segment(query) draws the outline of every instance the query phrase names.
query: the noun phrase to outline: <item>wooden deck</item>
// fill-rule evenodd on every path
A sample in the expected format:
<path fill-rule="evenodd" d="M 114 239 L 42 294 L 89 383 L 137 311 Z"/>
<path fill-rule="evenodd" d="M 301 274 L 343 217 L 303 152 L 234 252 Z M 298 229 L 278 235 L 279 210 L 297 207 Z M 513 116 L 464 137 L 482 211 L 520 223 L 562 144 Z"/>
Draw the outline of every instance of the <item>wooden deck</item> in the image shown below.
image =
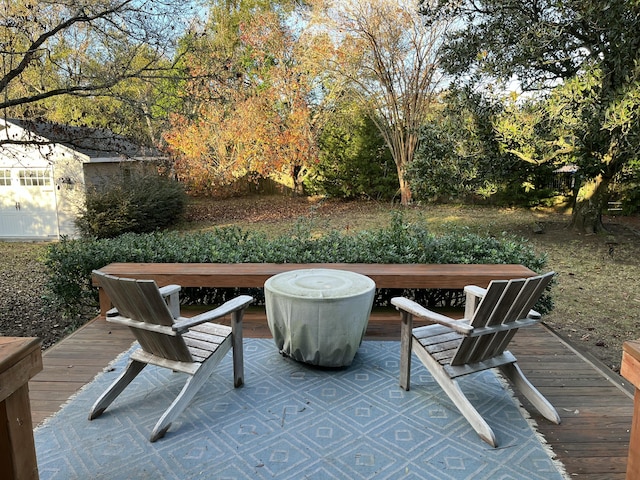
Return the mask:
<path fill-rule="evenodd" d="M 519 331 L 510 347 L 526 375 L 553 404 L 562 418 L 562 425 L 551 424 L 527 406 L 539 429 L 573 478 L 589 480 L 616 480 L 625 478 L 628 447 L 633 410 L 633 394 L 623 378 L 612 373 L 593 359 L 581 354 L 544 326 L 537 326 Z M 44 353 L 43 357 L 44 369 L 29 384 L 34 426 L 53 414 L 79 389 L 88 382 L 119 354 L 131 346 L 134 339 L 127 328 L 111 324 L 98 317 Z M 366 336 L 367 340 L 399 340 L 400 325 L 398 312 L 388 310 L 372 316 Z M 244 337 L 270 338 L 263 309 L 254 308 L 245 315 Z"/>

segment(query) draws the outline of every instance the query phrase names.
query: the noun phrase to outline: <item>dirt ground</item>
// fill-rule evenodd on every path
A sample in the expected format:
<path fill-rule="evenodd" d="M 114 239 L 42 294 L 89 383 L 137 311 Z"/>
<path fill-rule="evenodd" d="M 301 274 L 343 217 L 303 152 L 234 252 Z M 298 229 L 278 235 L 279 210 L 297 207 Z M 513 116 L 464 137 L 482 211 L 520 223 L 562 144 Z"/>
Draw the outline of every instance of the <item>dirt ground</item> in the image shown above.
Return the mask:
<path fill-rule="evenodd" d="M 558 272 L 557 283 L 554 288 L 555 310 L 543 318 L 545 323 L 567 339 L 580 350 L 594 356 L 615 371 L 619 370 L 623 341 L 640 337 L 640 217 L 605 217 L 608 234 L 579 235 L 566 228 L 569 216 L 558 212 L 449 206 L 416 206 L 406 212 L 407 220 L 425 222 L 435 232 L 451 224 L 461 224 L 483 233 L 497 234 L 506 231 L 522 238 L 533 246 L 537 252 L 548 255 L 548 268 Z M 323 201 L 277 197 L 254 197 L 221 201 L 202 201 L 190 206 L 183 229 L 204 229 L 214 226 L 237 225 L 243 228 L 259 229 L 268 233 L 281 234 L 298 218 L 312 218 L 319 229 L 336 229 L 345 231 L 382 226 L 388 223 L 393 207 L 386 203 Z M 43 309 L 45 273 L 41 260 L 47 244 L 0 242 L 0 254 L 3 260 L 0 270 L 0 336 L 40 336 L 46 349 L 89 318 L 63 320 L 60 315 Z"/>
<path fill-rule="evenodd" d="M 41 260 L 46 248 L 46 244 L 40 243 L 26 243 L 0 242 L 0 254 L 2 261 L 0 268 L 0 336 L 11 336 L 40 337 L 43 342 L 43 347 L 47 348 L 64 336 L 72 321 L 63 321 L 61 316 L 53 312 L 47 312 L 43 306 L 44 287 L 46 280 L 45 271 Z"/>

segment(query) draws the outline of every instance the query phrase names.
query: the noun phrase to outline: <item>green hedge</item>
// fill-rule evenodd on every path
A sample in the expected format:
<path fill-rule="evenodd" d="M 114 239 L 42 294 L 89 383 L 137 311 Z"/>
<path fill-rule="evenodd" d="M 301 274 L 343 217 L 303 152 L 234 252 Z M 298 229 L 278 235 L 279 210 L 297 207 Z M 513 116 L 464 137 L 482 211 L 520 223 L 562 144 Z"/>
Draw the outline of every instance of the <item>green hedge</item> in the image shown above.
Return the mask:
<path fill-rule="evenodd" d="M 241 263 L 246 262 L 299 263 L 437 263 L 522 264 L 537 272 L 544 271 L 546 258 L 536 254 L 523 240 L 506 236 L 499 238 L 478 235 L 463 229 L 437 236 L 428 232 L 423 225 L 405 224 L 401 216 L 394 216 L 389 227 L 352 234 L 331 231 L 321 236 L 313 235 L 311 223 L 302 221 L 297 223 L 292 231 L 272 239 L 260 233 L 244 231 L 235 227 L 220 228 L 206 233 L 159 232 L 147 234 L 125 234 L 113 239 L 75 240 L 65 239 L 49 247 L 46 260 L 48 271 L 48 292 L 51 301 L 71 315 L 76 315 L 86 307 L 97 308 L 97 290 L 91 286 L 90 272 L 113 262 Z M 184 289 L 182 296 L 184 304 L 209 304 L 221 301 L 239 291 L 218 291 L 210 289 Z M 420 299 L 434 307 L 433 302 L 459 302 L 459 298 L 447 292 L 422 292 Z M 401 292 L 386 291 L 378 294 L 376 305 L 386 305 L 389 298 Z M 549 310 L 551 306 L 550 298 L 546 298 L 541 310 Z M 249 293 L 260 297 L 261 291 L 255 289 Z"/>

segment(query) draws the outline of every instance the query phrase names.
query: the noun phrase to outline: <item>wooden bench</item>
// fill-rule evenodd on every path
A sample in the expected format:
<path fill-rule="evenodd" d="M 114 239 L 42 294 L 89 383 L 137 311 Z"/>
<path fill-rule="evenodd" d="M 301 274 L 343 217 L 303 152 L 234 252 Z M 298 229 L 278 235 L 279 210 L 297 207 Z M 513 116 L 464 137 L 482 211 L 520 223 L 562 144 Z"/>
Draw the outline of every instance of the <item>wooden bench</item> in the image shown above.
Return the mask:
<path fill-rule="evenodd" d="M 609 201 L 608 204 L 608 209 L 607 209 L 609 214 L 615 214 L 621 212 L 622 212 L 622 202 L 620 201 Z"/>
<path fill-rule="evenodd" d="M 346 270 L 366 275 L 376 283 L 376 288 L 411 289 L 462 289 L 467 285 L 475 285 L 486 288 L 491 280 L 532 277 L 537 274 L 525 266 L 510 264 L 363 264 L 341 263 L 314 263 L 310 264 L 288 263 L 283 264 L 267 263 L 244 263 L 232 264 L 210 263 L 112 263 L 99 270 L 104 273 L 121 277 L 155 280 L 159 287 L 174 284 L 186 287 L 249 288 L 263 288 L 265 280 L 276 274 L 296 269 L 315 268 L 330 268 Z M 111 306 L 111 301 L 100 287 L 100 306 L 102 316 Z M 93 276 L 93 285 L 99 287 L 99 279 Z"/>
<path fill-rule="evenodd" d="M 1 336 L 0 341 L 0 463 L 3 471 L 2 478 L 9 480 L 35 480 L 39 478 L 34 438 L 33 434 L 28 381 L 43 369 L 41 350 L 41 341 L 37 338 L 27 338 L 7 337 Z"/>

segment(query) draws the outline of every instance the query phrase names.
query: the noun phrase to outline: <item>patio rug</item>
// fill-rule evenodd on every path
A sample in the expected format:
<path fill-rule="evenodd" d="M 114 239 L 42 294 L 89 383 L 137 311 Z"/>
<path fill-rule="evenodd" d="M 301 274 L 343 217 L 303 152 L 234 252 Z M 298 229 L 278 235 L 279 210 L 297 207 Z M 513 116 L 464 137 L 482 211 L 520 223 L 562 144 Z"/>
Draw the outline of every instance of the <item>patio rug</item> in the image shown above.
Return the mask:
<path fill-rule="evenodd" d="M 153 444 L 147 440 L 156 421 L 181 390 L 185 376 L 149 365 L 96 421 L 86 420 L 91 405 L 127 364 L 123 355 L 34 432 L 40 479 L 254 479 L 258 478 L 297 479 L 566 479 L 562 466 L 552 459 L 553 453 L 545 446 L 509 390 L 491 370 L 461 380 L 462 388 L 495 432 L 499 445 L 495 450 L 481 440 L 414 356 L 411 391 L 405 392 L 398 386 L 399 342 L 364 341 L 351 367 L 340 369 L 319 369 L 281 357 L 271 339 L 245 339 L 245 386 L 233 389 L 231 354 L 226 356 L 210 379 L 163 438 Z"/>

